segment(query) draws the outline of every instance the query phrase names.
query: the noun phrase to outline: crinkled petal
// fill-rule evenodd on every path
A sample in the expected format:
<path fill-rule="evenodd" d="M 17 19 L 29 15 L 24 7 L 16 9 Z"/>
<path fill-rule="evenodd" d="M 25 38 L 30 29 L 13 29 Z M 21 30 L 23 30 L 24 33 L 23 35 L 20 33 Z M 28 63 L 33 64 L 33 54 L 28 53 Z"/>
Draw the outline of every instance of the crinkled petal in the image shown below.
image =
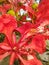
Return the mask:
<path fill-rule="evenodd" d="M 37 36 L 36 34 L 32 40 L 32 43 L 31 43 L 34 47 L 35 45 L 35 49 L 33 49 L 40 53 L 44 53 L 42 52 L 46 51 L 46 45 L 44 36 L 40 34 L 37 34 Z"/>

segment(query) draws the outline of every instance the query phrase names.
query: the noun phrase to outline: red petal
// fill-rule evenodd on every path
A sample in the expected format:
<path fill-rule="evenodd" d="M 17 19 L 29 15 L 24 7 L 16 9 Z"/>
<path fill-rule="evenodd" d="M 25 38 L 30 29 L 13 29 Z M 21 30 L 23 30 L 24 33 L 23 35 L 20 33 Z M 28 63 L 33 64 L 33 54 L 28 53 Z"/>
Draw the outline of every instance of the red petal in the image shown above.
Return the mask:
<path fill-rule="evenodd" d="M 29 29 L 33 27 L 31 23 L 27 22 L 27 23 L 23 25 L 16 29 L 17 30 L 22 34 L 23 34 Z"/>
<path fill-rule="evenodd" d="M 1 5 L 0 7 L 0 11 L 3 15 L 4 13 L 5 15 L 6 11 Z"/>
<path fill-rule="evenodd" d="M 4 54 L 6 51 L 0 48 L 0 55 Z"/>
<path fill-rule="evenodd" d="M 12 43 L 13 45 L 12 39 L 12 35 L 13 27 L 8 27 L 6 28 L 2 31 L 6 36 L 8 43 L 11 47 L 13 46 Z M 9 33 L 9 31 L 10 31 L 10 32 Z"/>
<path fill-rule="evenodd" d="M 34 60 L 30 60 L 26 62 L 26 65 L 42 65 L 42 64 L 39 60 L 35 59 Z"/>
<path fill-rule="evenodd" d="M 14 45 L 16 42 L 16 36 L 14 32 L 13 34 L 13 39 Z"/>
<path fill-rule="evenodd" d="M 34 59 L 29 60 L 24 60 L 18 53 L 17 55 L 18 57 L 23 64 L 21 65 L 42 65 L 42 63 L 38 60 L 36 60 L 38 59 L 34 57 Z"/>
<path fill-rule="evenodd" d="M 49 36 L 48 35 L 44 35 L 45 39 L 45 40 L 49 39 Z"/>
<path fill-rule="evenodd" d="M 2 31 L 4 26 L 3 23 L 0 23 L 0 31 Z M 1 20 L 0 19 L 0 21 L 1 21 Z"/>
<path fill-rule="evenodd" d="M 13 65 L 15 59 L 15 55 L 14 51 L 11 55 L 11 56 L 10 60 L 9 65 Z"/>
<path fill-rule="evenodd" d="M 4 14 L 3 16 L 2 14 L 3 22 L 3 23 L 7 24 L 7 23 L 11 25 L 14 26 L 12 25 L 16 25 L 16 26 L 13 27 L 17 27 L 17 25 L 16 19 L 11 15 L 9 14 Z M 9 22 L 10 22 L 11 23 L 9 23 Z"/>
<path fill-rule="evenodd" d="M 11 4 L 3 4 L 3 6 L 6 11 L 10 9 L 11 9 L 12 5 L 11 7 Z"/>
<path fill-rule="evenodd" d="M 9 52 L 5 52 L 7 53 L 0 55 L 0 60 L 2 60 L 9 55 L 11 54 Z"/>
<path fill-rule="evenodd" d="M 14 17 L 8 14 L 4 14 L 6 15 L 2 15 L 4 25 L 4 29 L 2 30 L 2 34 L 3 32 L 6 36 L 11 46 L 13 45 L 10 43 L 14 43 L 12 41 L 12 36 L 13 32 L 17 26 L 17 25 L 16 21 Z M 7 20 L 9 21 L 6 21 Z M 7 23 L 8 23 L 8 24 L 7 25 Z M 10 31 L 10 32 L 9 33 L 9 31 Z"/>
<path fill-rule="evenodd" d="M 42 52 L 46 51 L 46 45 L 44 36 L 40 34 L 38 34 L 35 36 L 34 37 L 31 44 L 34 46 L 35 46 L 35 50 L 40 53 L 44 53 Z"/>
<path fill-rule="evenodd" d="M 28 41 L 32 40 L 32 36 L 36 34 L 37 33 L 36 29 L 32 28 L 31 28 L 27 30 L 26 31 L 22 37 L 20 38 L 19 42 L 18 42 L 20 47 L 28 43 Z"/>
<path fill-rule="evenodd" d="M 10 50 L 11 50 L 11 48 L 4 45 L 1 45 L 0 48 L 7 51 Z"/>
<path fill-rule="evenodd" d="M 31 13 L 33 15 L 35 13 L 33 9 L 29 6 L 27 6 L 25 7 L 27 11 Z"/>
<path fill-rule="evenodd" d="M 6 38 L 5 39 L 1 44 L 0 42 L 0 54 L 2 54 L 10 50 L 11 50 L 11 48 L 8 44 Z"/>

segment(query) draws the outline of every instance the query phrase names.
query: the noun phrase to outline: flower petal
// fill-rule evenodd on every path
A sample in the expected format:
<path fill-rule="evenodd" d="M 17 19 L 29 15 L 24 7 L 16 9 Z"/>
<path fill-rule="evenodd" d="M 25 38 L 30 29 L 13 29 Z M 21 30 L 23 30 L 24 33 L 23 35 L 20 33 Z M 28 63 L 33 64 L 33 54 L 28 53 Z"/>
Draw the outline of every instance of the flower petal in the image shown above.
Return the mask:
<path fill-rule="evenodd" d="M 22 63 L 22 65 L 41 65 L 43 64 L 39 61 L 41 60 L 38 60 L 35 56 L 34 59 L 28 60 L 24 60 L 18 53 L 17 55 L 18 57 Z"/>
<path fill-rule="evenodd" d="M 6 51 L 11 50 L 11 48 L 7 46 L 3 45 L 1 45 L 0 48 L 4 50 L 8 50 Z"/>
<path fill-rule="evenodd" d="M 3 15 L 1 16 L 3 20 L 4 25 L 4 29 L 2 30 L 2 34 L 3 32 L 6 36 L 11 46 L 13 45 L 10 43 L 14 43 L 12 41 L 12 34 L 15 29 L 16 29 L 17 25 L 16 19 L 12 16 L 8 14 Z M 7 22 L 7 20 L 8 20 L 8 21 Z M 10 32 L 9 33 L 9 31 L 10 31 Z"/>
<path fill-rule="evenodd" d="M 0 59 L 1 61 L 6 57 L 11 54 L 9 53 L 11 52 L 7 52 L 4 54 L 0 55 Z"/>
<path fill-rule="evenodd" d="M 46 51 L 46 45 L 44 36 L 40 34 L 36 34 L 38 35 L 34 36 L 33 40 L 32 38 L 32 43 L 31 44 L 35 46 L 35 49 L 33 49 L 40 53 L 44 53 L 42 52 Z"/>
<path fill-rule="evenodd" d="M 0 23 L 0 31 L 2 31 L 4 26 L 3 23 Z"/>
<path fill-rule="evenodd" d="M 27 23 L 21 26 L 16 29 L 18 31 L 22 34 L 23 34 L 29 29 L 33 27 L 31 23 L 27 22 Z"/>
<path fill-rule="evenodd" d="M 15 55 L 14 51 L 11 55 L 11 56 L 10 60 L 9 65 L 13 65 L 15 59 Z"/>

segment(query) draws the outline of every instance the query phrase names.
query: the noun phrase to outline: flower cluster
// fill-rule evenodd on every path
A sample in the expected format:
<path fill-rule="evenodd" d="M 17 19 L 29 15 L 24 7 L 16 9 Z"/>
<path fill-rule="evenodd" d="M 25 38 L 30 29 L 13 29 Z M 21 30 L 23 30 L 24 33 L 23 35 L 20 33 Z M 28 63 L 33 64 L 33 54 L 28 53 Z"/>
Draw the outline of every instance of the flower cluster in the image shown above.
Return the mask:
<path fill-rule="evenodd" d="M 49 7 L 48 9 L 49 5 L 49 1 L 47 0 L 42 0 L 40 4 L 39 2 L 39 4 L 36 8 L 34 2 L 31 0 L 30 1 L 26 0 L 22 1 L 24 0 L 21 0 L 17 2 L 17 0 L 13 1 L 15 0 L 9 1 L 11 0 L 7 1 L 10 3 L 6 4 L 8 3 L 4 3 L 4 4 L 0 6 L 0 12 L 2 12 L 2 14 L 0 16 L 0 60 L 2 61 L 5 57 L 10 56 L 9 63 L 9 65 L 14 65 L 15 60 L 19 59 L 18 60 L 20 65 L 42 65 L 42 61 L 37 58 L 37 53 L 40 54 L 44 54 L 42 53 L 46 52 L 46 40 L 49 40 Z M 20 15 L 20 9 L 22 9 L 27 12 L 28 13 L 26 13 L 22 15 Z M 27 20 L 27 17 L 31 19 L 29 20 Z M 46 4 L 47 2 L 47 6 Z"/>

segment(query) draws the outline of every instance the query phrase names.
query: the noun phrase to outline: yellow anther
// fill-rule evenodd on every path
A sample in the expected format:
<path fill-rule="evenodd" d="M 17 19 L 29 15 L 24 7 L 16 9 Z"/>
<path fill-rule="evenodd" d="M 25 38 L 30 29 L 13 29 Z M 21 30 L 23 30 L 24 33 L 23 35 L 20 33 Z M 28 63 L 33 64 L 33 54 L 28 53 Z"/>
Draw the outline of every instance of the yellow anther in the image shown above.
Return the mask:
<path fill-rule="evenodd" d="M 37 32 L 37 30 L 35 29 L 31 29 L 29 32 L 29 34 L 33 34 Z"/>
<path fill-rule="evenodd" d="M 14 47 L 13 50 L 16 50 L 16 47 Z"/>

